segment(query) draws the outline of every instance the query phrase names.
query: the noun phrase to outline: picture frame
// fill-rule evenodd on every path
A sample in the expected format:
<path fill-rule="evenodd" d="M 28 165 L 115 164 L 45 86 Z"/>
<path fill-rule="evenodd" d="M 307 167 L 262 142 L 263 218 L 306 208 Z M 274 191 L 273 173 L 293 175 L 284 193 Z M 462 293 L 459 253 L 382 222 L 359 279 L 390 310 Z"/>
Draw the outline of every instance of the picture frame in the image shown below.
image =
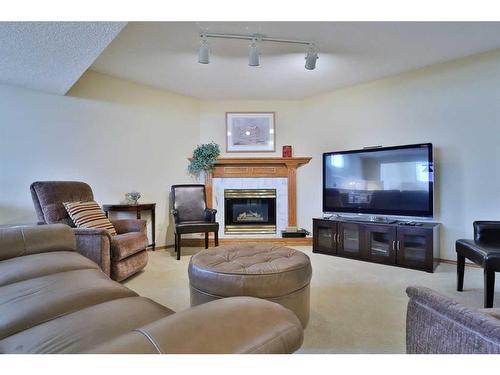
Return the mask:
<path fill-rule="evenodd" d="M 245 152 L 275 152 L 276 148 L 276 144 L 275 139 L 276 135 L 275 128 L 275 112 L 226 112 L 226 152 L 230 153 Z"/>

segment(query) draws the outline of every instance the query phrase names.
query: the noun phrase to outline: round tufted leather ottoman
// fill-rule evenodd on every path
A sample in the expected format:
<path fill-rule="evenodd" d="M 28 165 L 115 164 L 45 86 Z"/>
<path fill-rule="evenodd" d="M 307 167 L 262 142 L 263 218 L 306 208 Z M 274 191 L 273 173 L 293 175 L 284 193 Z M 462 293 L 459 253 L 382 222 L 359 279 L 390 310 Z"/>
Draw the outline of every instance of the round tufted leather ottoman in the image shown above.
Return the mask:
<path fill-rule="evenodd" d="M 271 244 L 249 243 L 245 244 L 221 246 L 211 249 L 201 251 L 192 257 L 188 268 L 190 284 L 191 306 L 197 305 L 221 298 L 236 296 L 251 296 L 265 299 L 278 303 L 294 312 L 305 327 L 309 319 L 310 282 L 312 270 L 309 258 L 306 254 L 296 250 Z"/>

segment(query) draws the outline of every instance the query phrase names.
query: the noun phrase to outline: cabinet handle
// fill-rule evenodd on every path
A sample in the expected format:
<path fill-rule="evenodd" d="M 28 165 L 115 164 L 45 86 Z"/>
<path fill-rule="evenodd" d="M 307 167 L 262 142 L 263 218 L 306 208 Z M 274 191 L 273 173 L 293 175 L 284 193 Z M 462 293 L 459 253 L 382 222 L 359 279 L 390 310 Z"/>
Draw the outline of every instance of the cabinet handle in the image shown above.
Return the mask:
<path fill-rule="evenodd" d="M 398 239 L 397 244 L 397 249 L 399 252 L 400 248 L 400 242 Z"/>
<path fill-rule="evenodd" d="M 393 250 L 397 250 L 396 243 L 397 242 L 393 240 L 392 243 Z"/>
<path fill-rule="evenodd" d="M 338 237 L 337 233 L 334 233 L 334 242 L 337 243 L 337 235 Z"/>

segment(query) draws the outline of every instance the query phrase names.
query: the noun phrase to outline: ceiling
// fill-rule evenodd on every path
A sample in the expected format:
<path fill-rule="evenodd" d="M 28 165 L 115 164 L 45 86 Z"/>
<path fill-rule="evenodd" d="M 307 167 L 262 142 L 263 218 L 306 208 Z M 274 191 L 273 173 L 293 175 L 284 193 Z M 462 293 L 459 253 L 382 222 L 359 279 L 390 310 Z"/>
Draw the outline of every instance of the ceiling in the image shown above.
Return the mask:
<path fill-rule="evenodd" d="M 416 22 L 181 22 L 133 22 L 128 24 L 96 60 L 91 68 L 96 71 L 186 95 L 207 99 L 286 99 L 301 98 L 347 86 L 494 49 L 500 48 L 500 23 L 448 22 L 426 23 Z M 199 33 L 203 30 L 215 33 L 263 34 L 267 36 L 314 41 L 320 50 L 316 71 L 304 70 L 304 46 L 267 43 L 262 44 L 261 67 L 249 67 L 247 61 L 248 41 L 210 39 L 212 52 L 210 65 L 197 64 L 197 50 L 199 43 Z"/>
<path fill-rule="evenodd" d="M 64 95 L 89 67 L 111 41 L 119 33 L 126 23 L 122 22 L 0 22 L 0 83 L 18 86 L 60 95 Z"/>

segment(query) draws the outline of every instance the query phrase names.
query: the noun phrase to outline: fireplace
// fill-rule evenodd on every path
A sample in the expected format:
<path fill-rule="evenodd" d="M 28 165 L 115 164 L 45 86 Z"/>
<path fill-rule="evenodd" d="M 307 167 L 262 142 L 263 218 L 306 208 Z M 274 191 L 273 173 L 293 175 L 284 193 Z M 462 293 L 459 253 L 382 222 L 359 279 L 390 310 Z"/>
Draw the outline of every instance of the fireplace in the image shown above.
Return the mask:
<path fill-rule="evenodd" d="M 224 189 L 224 207 L 225 217 L 224 234 L 263 234 L 276 233 L 276 189 Z"/>

